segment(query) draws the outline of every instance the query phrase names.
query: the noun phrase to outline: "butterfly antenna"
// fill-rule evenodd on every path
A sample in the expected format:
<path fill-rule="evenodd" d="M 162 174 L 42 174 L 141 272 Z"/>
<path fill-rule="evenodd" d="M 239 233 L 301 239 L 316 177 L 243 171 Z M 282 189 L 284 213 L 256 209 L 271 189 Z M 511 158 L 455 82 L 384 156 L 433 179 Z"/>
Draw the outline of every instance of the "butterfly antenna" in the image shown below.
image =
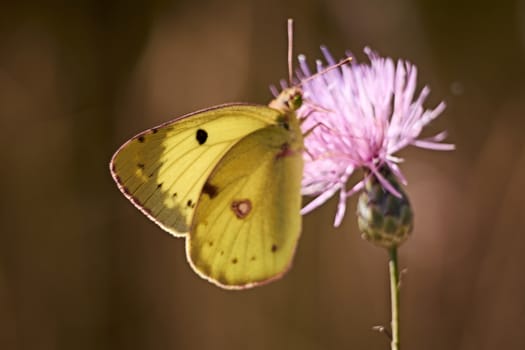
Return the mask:
<path fill-rule="evenodd" d="M 320 71 L 300 81 L 299 84 L 300 85 L 328 72 L 339 67 L 344 65 L 352 61 L 352 57 L 347 57 L 339 62 Z"/>
<path fill-rule="evenodd" d="M 293 56 L 292 58 L 293 52 L 293 19 L 289 18 L 287 23 L 288 31 L 288 73 L 289 85 L 292 86 L 292 77 L 293 73 L 292 68 L 292 62 Z"/>

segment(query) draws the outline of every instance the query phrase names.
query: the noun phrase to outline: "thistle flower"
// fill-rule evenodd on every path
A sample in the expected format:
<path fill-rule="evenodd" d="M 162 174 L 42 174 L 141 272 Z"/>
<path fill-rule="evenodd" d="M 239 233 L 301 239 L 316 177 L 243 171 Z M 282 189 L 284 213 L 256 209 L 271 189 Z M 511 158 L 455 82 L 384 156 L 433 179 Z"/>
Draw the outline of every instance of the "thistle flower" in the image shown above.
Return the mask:
<path fill-rule="evenodd" d="M 445 109 L 445 103 L 441 102 L 434 109 L 424 109 L 423 104 L 430 91 L 426 85 L 416 97 L 417 68 L 407 61 L 399 60 L 395 63 L 393 59 L 381 57 L 369 48 L 364 48 L 370 64 L 352 62 L 305 80 L 312 76 L 304 56 L 299 56 L 300 68 L 298 76 L 303 82 L 304 104 L 298 111 L 299 116 L 305 119 L 302 127 L 305 134 L 305 165 L 302 186 L 303 195 L 318 196 L 302 209 L 302 215 L 318 207 L 339 191 L 339 203 L 333 226 L 339 226 L 345 214 L 347 198 L 364 188 L 368 180 L 368 191 L 378 186 L 390 196 L 398 199 L 397 206 L 409 206 L 407 199 L 397 182 L 407 183 L 398 165 L 403 160 L 394 154 L 409 145 L 434 150 L 453 150 L 455 145 L 439 143 L 447 136 L 445 131 L 427 139 L 418 139 L 423 127 L 437 117 Z M 365 169 L 365 178 L 347 190 L 347 181 L 357 169 Z M 321 47 L 323 54 L 329 66 L 337 64 L 326 48 Z M 317 72 L 325 68 L 321 61 L 317 61 Z M 368 194 L 364 202 L 378 199 Z M 381 200 L 393 201 L 391 197 Z M 411 211 L 405 215 L 411 218 Z M 395 207 L 397 212 L 403 208 Z"/>

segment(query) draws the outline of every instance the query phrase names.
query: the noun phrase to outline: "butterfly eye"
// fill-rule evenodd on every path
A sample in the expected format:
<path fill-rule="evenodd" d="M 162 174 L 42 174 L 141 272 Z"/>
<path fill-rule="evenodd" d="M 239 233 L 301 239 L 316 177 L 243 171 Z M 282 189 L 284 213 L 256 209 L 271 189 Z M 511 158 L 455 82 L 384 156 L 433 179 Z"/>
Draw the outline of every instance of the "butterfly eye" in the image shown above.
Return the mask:
<path fill-rule="evenodd" d="M 299 91 L 295 91 L 294 95 L 291 96 L 289 103 L 289 108 L 292 110 L 296 110 L 300 108 L 303 102 L 303 100 L 302 93 Z"/>
<path fill-rule="evenodd" d="M 288 89 L 286 92 L 285 102 L 289 111 L 294 111 L 300 108 L 303 102 L 303 94 L 300 88 L 296 87 L 295 87 Z"/>

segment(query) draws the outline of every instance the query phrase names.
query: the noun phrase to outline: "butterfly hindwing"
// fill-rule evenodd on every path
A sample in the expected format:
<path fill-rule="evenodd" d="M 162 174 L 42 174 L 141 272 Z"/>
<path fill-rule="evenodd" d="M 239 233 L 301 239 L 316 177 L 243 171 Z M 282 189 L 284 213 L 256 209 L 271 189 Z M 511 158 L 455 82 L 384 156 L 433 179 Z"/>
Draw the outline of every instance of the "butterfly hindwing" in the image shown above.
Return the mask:
<path fill-rule="evenodd" d="M 301 204 L 300 186 L 303 166 L 301 153 L 303 141 L 294 145 L 293 134 L 279 126 L 268 126 L 247 136 L 229 150 L 206 181 L 198 202 L 191 231 L 187 239 L 187 250 L 188 258 L 197 272 L 202 276 L 223 287 L 230 288 L 244 288 L 267 282 L 280 276 L 290 267 L 301 228 L 300 208 Z"/>
<path fill-rule="evenodd" d="M 215 107 L 188 115 L 166 123 L 137 135 L 122 146 L 113 156 L 110 166 L 112 175 L 122 192 L 145 214 L 165 230 L 177 236 L 186 234 L 191 224 L 199 196 L 208 177 L 227 152 L 240 140 L 262 128 L 275 124 L 279 116 L 279 111 L 263 106 L 238 104 Z"/>

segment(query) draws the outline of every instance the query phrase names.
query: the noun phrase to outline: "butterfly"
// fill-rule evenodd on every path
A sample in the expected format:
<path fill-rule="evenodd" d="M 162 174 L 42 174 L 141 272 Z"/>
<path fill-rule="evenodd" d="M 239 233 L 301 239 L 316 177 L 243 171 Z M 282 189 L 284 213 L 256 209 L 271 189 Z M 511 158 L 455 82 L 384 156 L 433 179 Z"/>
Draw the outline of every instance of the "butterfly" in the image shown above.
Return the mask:
<path fill-rule="evenodd" d="M 301 192 L 303 138 L 296 112 L 302 102 L 302 93 L 298 87 L 286 88 L 269 106 L 249 104 L 226 104 L 191 113 L 140 133 L 122 145 L 110 160 L 110 171 L 121 192 L 149 218 L 169 233 L 186 238 L 186 252 L 189 263 L 199 275 L 221 287 L 231 289 L 242 289 L 266 283 L 283 275 L 290 267 L 301 229 Z"/>
<path fill-rule="evenodd" d="M 268 106 L 251 104 L 224 104 L 188 114 L 140 133 L 123 144 L 111 158 L 110 172 L 121 192 L 140 210 L 163 229 L 177 237 L 185 237 L 187 260 L 198 275 L 219 286 L 228 289 L 244 289 L 267 283 L 280 277 L 290 268 L 301 230 L 301 186 L 304 144 L 301 123 L 296 113 L 304 101 L 301 88 L 292 85 L 281 92 Z M 289 79 L 291 83 L 292 20 L 288 20 L 288 46 Z"/>

